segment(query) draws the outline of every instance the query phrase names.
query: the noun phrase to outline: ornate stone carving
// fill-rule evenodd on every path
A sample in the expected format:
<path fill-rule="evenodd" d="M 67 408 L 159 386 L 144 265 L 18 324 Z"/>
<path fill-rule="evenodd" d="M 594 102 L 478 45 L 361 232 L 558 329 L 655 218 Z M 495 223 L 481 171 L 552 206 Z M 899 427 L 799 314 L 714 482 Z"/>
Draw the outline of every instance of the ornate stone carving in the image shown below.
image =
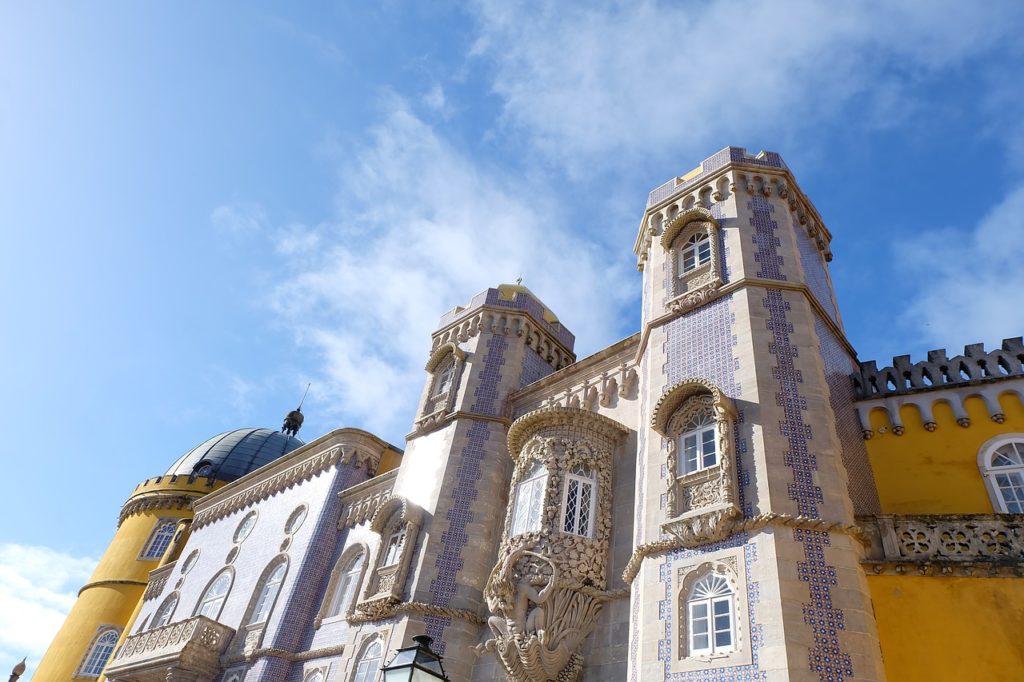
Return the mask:
<path fill-rule="evenodd" d="M 170 671 L 200 679 L 212 679 L 221 671 L 220 658 L 234 633 L 233 629 L 203 616 L 198 616 L 182 622 L 175 623 L 130 636 L 115 653 L 105 672 L 106 678 L 112 682 L 117 682 L 162 676 Z"/>
<path fill-rule="evenodd" d="M 616 596 L 606 591 L 609 542 L 611 527 L 611 457 L 617 440 L 628 431 L 614 421 L 585 410 L 549 407 L 526 414 L 513 424 L 509 432 L 510 453 L 516 460 L 504 537 L 497 560 L 483 592 L 492 616 L 487 620 L 493 637 L 477 649 L 496 654 L 511 680 L 546 682 L 550 680 L 576 681 L 582 668 L 581 645 L 589 634 L 605 601 Z M 584 468 L 595 474 L 596 511 L 590 536 L 563 532 L 563 502 L 568 472 Z M 548 472 L 539 529 L 510 536 L 517 485 L 539 461 Z"/>
<path fill-rule="evenodd" d="M 356 607 L 356 611 L 370 619 L 379 619 L 389 609 L 401 601 L 421 521 L 422 510 L 401 496 L 393 495 L 382 503 L 370 521 L 370 530 L 378 534 L 381 539 L 373 558 L 372 567 L 364 581 L 361 598 Z M 382 565 L 387 551 L 385 544 L 392 533 L 404 526 L 405 533 L 394 564 Z"/>
<path fill-rule="evenodd" d="M 907 564 L 954 567 L 961 564 L 978 565 L 994 564 L 1024 567 L 1024 515 L 1008 514 L 988 515 L 930 515 L 924 516 L 882 515 L 860 518 L 859 522 L 872 542 L 868 563 L 895 564 Z M 936 574 L 953 574 L 939 569 Z"/>
<path fill-rule="evenodd" d="M 669 252 L 667 261 L 669 270 L 671 299 L 668 303 L 669 310 L 674 313 L 685 311 L 702 304 L 714 297 L 723 283 L 719 237 L 720 228 L 717 221 L 707 209 L 702 207 L 694 207 L 676 214 L 668 219 L 661 240 L 662 247 Z M 681 272 L 679 263 L 680 243 L 683 238 L 694 233 L 701 233 L 707 236 L 710 249 L 710 260 L 689 272 Z"/>
<path fill-rule="evenodd" d="M 397 469 L 370 479 L 363 483 L 348 489 L 340 494 L 344 506 L 339 519 L 338 529 L 342 530 L 370 520 L 391 496 L 394 483 L 398 473 Z"/>

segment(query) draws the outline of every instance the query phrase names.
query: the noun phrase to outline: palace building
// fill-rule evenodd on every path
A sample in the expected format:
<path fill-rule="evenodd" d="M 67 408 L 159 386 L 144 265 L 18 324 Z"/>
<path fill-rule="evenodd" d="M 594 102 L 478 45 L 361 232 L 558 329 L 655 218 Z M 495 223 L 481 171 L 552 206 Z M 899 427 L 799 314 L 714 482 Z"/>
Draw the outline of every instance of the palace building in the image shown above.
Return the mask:
<path fill-rule="evenodd" d="M 887 367 L 859 361 L 845 333 L 829 274 L 830 233 L 779 154 L 729 147 L 650 192 L 633 248 L 642 277 L 641 327 L 635 334 L 581 360 L 573 354 L 574 336 L 539 297 L 522 285 L 497 285 L 442 315 L 430 339 L 423 338 L 424 384 L 403 448 L 356 428 L 341 428 L 305 443 L 297 437 L 302 412 L 291 412 L 282 431 L 243 428 L 208 439 L 133 491 L 121 509 L 116 535 L 34 675 L 37 682 L 104 679 L 113 682 L 371 682 L 413 638 L 443 658 L 432 678 L 462 681 L 674 681 L 1017 680 L 1024 678 L 1024 515 L 1024 347 L 1020 338 L 915 360 L 900 355 Z"/>

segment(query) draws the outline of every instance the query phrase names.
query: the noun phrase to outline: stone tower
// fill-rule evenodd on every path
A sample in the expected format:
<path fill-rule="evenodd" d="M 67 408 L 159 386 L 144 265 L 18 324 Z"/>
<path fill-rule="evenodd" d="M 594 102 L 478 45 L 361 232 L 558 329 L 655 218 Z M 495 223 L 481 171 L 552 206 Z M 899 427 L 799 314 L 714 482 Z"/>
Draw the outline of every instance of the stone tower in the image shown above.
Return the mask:
<path fill-rule="evenodd" d="M 830 235 L 780 157 L 772 152 L 749 156 L 740 148 L 726 148 L 686 174 L 651 192 L 635 245 L 643 281 L 637 471 L 635 553 L 625 574 L 632 587 L 630 625 L 630 680 L 685 679 L 701 670 L 702 679 L 876 680 L 884 678 L 869 595 L 860 563 L 864 549 L 853 517 L 877 511 L 877 497 L 851 405 L 854 352 L 845 339 L 827 269 Z M 707 612 L 686 611 L 696 578 L 710 574 L 721 577 L 723 590 L 732 590 L 734 613 L 719 615 L 740 625 L 722 654 L 714 646 L 718 610 L 713 611 L 710 637 L 687 629 L 707 631 Z M 684 431 L 718 441 L 716 447 L 680 438 Z"/>
<path fill-rule="evenodd" d="M 367 581 L 358 609 L 366 614 L 384 615 L 407 595 L 410 601 L 400 606 L 404 618 L 396 623 L 390 635 L 391 642 L 404 642 L 423 632 L 434 639 L 434 649 L 445 656 L 445 668 L 451 680 L 468 680 L 476 660 L 472 647 L 479 643 L 483 625 L 479 614 L 486 612 L 482 591 L 493 567 L 505 513 L 512 463 L 505 443 L 509 420 L 506 396 L 572 362 L 574 337 L 541 302 L 523 286 L 503 285 L 478 294 L 466 307 L 459 307 L 444 315 L 432 337 L 432 352 L 426 367 L 428 378 L 390 501 L 374 517 L 383 542 L 389 546 L 397 528 L 405 528 L 395 568 L 374 567 L 378 574 Z"/>

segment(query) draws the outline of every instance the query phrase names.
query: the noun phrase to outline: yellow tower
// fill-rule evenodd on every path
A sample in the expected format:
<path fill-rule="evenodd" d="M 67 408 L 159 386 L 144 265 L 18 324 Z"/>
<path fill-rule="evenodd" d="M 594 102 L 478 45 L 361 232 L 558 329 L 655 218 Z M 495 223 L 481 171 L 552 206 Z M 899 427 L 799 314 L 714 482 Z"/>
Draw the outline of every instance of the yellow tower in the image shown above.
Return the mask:
<path fill-rule="evenodd" d="M 166 555 L 173 554 L 193 514 L 191 505 L 193 501 L 295 449 L 304 443 L 295 436 L 297 427 L 284 433 L 266 429 L 240 429 L 215 436 L 197 446 L 178 459 L 163 476 L 149 479 L 138 485 L 122 507 L 116 532 L 87 584 L 82 587 L 73 608 L 39 664 L 33 679 L 42 682 L 64 682 L 68 680 L 97 680 L 126 628 L 130 625 L 148 583 L 149 573 L 161 564 Z"/>

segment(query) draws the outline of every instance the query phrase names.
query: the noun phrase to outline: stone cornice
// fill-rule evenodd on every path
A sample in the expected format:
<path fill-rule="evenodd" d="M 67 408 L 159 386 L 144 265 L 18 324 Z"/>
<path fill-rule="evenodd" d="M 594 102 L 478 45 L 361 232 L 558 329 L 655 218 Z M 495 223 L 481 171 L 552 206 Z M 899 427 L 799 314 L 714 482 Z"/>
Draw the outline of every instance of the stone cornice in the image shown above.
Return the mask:
<path fill-rule="evenodd" d="M 643 357 L 651 333 L 654 329 L 667 323 L 684 313 L 705 305 L 745 287 L 754 287 L 795 291 L 803 294 L 824 324 L 830 329 L 838 341 L 851 356 L 856 357 L 856 351 L 847 339 L 842 329 L 835 323 L 810 290 L 805 284 L 757 278 L 743 278 L 722 286 L 712 294 L 688 308 L 681 308 L 653 319 L 644 326 L 633 362 L 638 365 Z"/>
<path fill-rule="evenodd" d="M 421 436 L 441 428 L 454 421 L 462 419 L 495 422 L 507 427 L 513 421 L 508 418 L 500 416 L 484 414 L 463 410 L 431 415 L 418 421 L 415 429 L 405 436 L 407 440 Z"/>
<path fill-rule="evenodd" d="M 635 347 L 640 341 L 640 331 L 629 336 L 599 351 L 538 380 L 512 393 L 507 401 L 512 405 L 532 397 L 536 394 L 551 394 L 559 392 L 581 382 L 581 379 L 601 372 L 619 368 L 624 363 L 630 368 L 634 367 Z"/>
<path fill-rule="evenodd" d="M 300 662 L 323 657 L 339 655 L 345 651 L 346 645 L 341 644 L 302 652 L 292 652 L 277 648 L 262 648 L 256 649 L 249 653 L 229 657 L 224 661 L 227 666 L 242 662 L 248 662 L 267 657 L 279 658 L 291 662 Z"/>
<path fill-rule="evenodd" d="M 422 602 L 408 601 L 395 603 L 385 604 L 371 613 L 357 612 L 346 619 L 352 625 L 383 620 L 396 616 L 410 613 L 462 620 L 476 626 L 482 626 L 485 622 L 483 618 L 476 613 L 471 611 L 438 606 Z"/>
<path fill-rule="evenodd" d="M 231 483 L 199 500 L 194 503 L 195 517 L 193 528 L 198 528 L 256 502 L 265 499 L 301 481 L 309 479 L 339 463 L 354 463 L 372 471 L 378 464 L 383 451 L 393 446 L 367 432 L 356 429 L 345 428 L 334 431 Z"/>
<path fill-rule="evenodd" d="M 124 504 L 119 515 L 118 527 L 130 516 L 153 510 L 176 510 L 185 509 L 204 496 L 203 494 L 194 492 L 190 493 L 161 491 L 153 491 L 134 496 Z"/>
<path fill-rule="evenodd" d="M 555 407 L 545 407 L 528 413 L 515 420 L 510 427 L 507 437 L 508 448 L 511 456 L 517 458 L 523 446 L 530 437 L 541 429 L 552 426 L 573 425 L 584 425 L 614 442 L 630 431 L 627 427 L 614 420 L 594 412 L 577 408 Z"/>
<path fill-rule="evenodd" d="M 116 579 L 114 580 L 101 580 L 88 583 L 79 589 L 78 596 L 80 596 L 86 590 L 91 588 L 113 586 L 137 586 L 144 587 L 148 585 L 148 581 L 142 581 L 126 579 Z"/>

